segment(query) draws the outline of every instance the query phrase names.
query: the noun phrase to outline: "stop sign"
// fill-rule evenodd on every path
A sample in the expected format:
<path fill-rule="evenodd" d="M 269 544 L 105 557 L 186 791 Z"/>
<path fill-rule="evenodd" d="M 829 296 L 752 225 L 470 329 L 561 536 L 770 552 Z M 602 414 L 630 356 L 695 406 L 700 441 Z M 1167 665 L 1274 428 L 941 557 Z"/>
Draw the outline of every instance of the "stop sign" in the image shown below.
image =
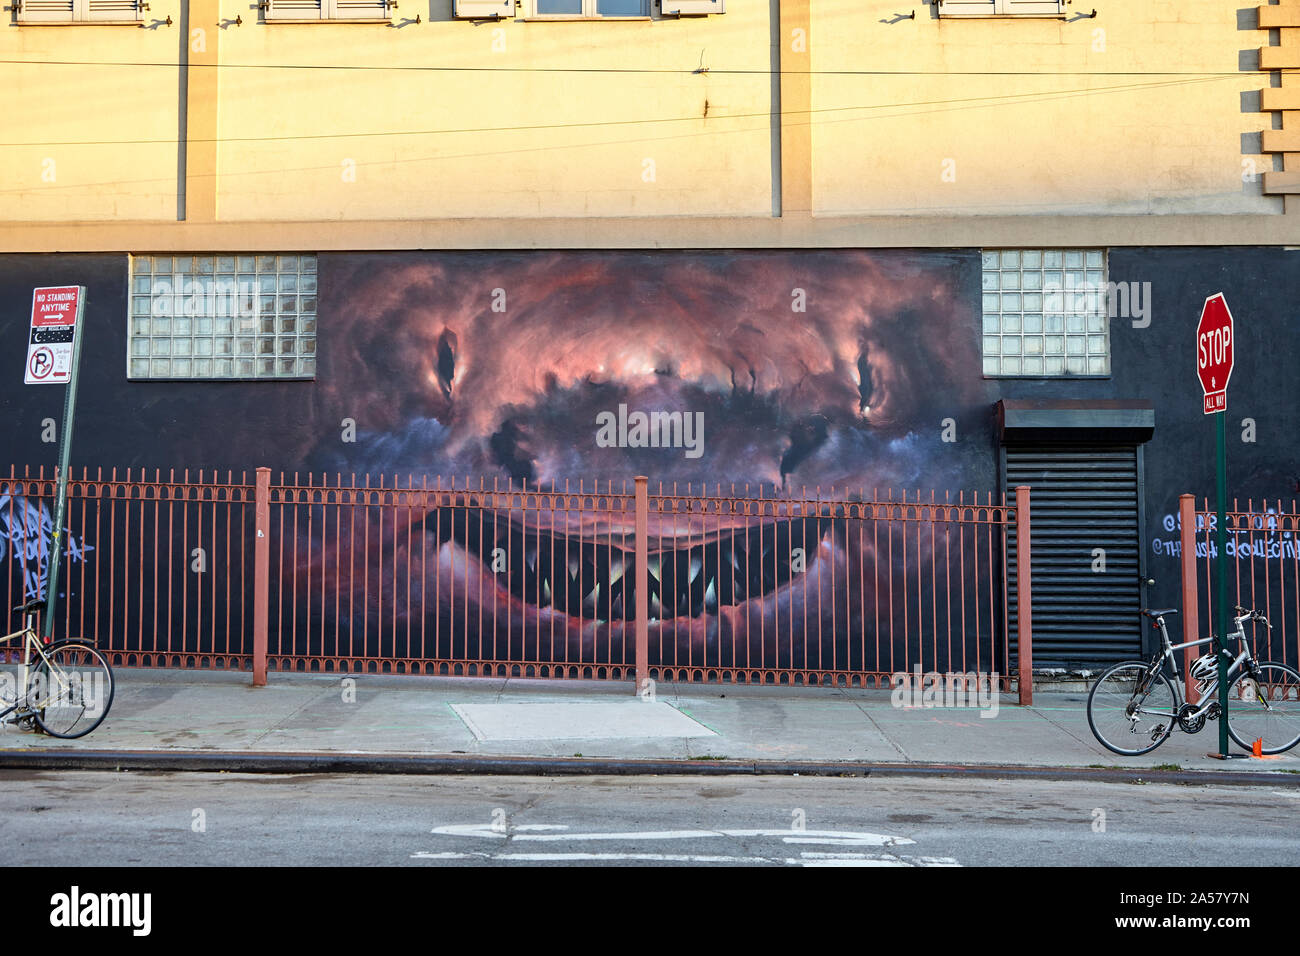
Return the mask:
<path fill-rule="evenodd" d="M 1218 293 L 1206 298 L 1197 330 L 1197 371 L 1204 394 L 1204 414 L 1212 414 L 1226 412 L 1226 390 L 1234 365 L 1233 321 L 1223 294 Z"/>

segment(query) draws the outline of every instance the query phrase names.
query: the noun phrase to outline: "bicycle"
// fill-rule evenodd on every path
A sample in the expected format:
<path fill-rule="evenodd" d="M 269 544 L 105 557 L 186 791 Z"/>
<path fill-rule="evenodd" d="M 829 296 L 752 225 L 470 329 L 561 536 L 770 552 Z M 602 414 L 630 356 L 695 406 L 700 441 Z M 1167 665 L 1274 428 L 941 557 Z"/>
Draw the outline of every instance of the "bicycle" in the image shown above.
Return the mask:
<path fill-rule="evenodd" d="M 1087 713 L 1091 730 L 1101 744 L 1115 753 L 1132 756 L 1148 753 L 1168 739 L 1176 725 L 1192 735 L 1221 715 L 1218 699 L 1218 660 L 1214 650 L 1200 657 L 1189 668 L 1201 702 L 1187 703 L 1182 695 L 1174 651 L 1217 641 L 1214 637 L 1172 645 L 1163 618 L 1178 609 L 1142 610 L 1161 634 L 1163 648 L 1149 661 L 1126 661 L 1113 665 L 1098 678 L 1088 696 Z M 1227 636 L 1238 640 L 1241 650 L 1234 659 L 1226 644 L 1218 651 L 1226 657 L 1229 686 L 1228 733 L 1237 744 L 1251 752 L 1258 741 L 1261 755 L 1284 753 L 1300 742 L 1300 673 L 1290 666 L 1274 662 L 1259 663 L 1252 655 L 1245 639 L 1244 622 L 1260 622 L 1272 629 L 1262 613 L 1236 606 L 1235 630 Z M 1165 672 L 1166 663 L 1172 671 L 1173 682 Z"/>
<path fill-rule="evenodd" d="M 103 655 L 88 642 L 72 639 L 48 643 L 39 636 L 34 621 L 44 601 L 39 598 L 13 609 L 25 615 L 24 628 L 0 638 L 0 645 L 22 638 L 21 659 L 14 660 L 16 649 L 0 647 L 0 720 L 61 738 L 70 739 L 85 736 L 101 724 L 111 707 L 114 691 L 113 672 Z"/>

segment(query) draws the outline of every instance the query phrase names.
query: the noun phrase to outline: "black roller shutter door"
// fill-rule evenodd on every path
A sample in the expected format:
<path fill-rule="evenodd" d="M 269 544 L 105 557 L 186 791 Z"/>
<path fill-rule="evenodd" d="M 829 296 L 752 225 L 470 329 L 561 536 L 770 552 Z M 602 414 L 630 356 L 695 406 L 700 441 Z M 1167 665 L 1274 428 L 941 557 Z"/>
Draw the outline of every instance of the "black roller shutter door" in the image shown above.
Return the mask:
<path fill-rule="evenodd" d="M 1041 444 L 1004 446 L 1004 484 L 1010 501 L 1019 485 L 1031 486 L 1031 558 L 1033 601 L 1033 667 L 1088 667 L 1140 656 L 1140 449 L 1134 444 Z M 1013 527 L 1008 536 L 1008 601 L 1013 654 L 1016 640 L 1016 541 Z M 1100 568 L 1098 548 L 1104 552 L 1104 573 Z"/>

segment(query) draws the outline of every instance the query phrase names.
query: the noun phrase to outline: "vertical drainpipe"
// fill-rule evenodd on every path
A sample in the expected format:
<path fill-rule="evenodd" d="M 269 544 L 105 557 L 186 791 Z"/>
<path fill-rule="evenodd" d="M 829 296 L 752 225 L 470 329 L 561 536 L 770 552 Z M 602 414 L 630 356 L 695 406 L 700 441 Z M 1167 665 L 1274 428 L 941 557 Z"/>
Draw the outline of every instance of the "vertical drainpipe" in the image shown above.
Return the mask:
<path fill-rule="evenodd" d="M 185 139 L 182 145 L 184 168 L 183 199 L 184 220 L 209 224 L 217 219 L 217 157 L 220 26 L 220 0 L 187 0 L 182 20 L 184 29 L 183 80 L 185 94 L 182 119 Z"/>
<path fill-rule="evenodd" d="M 808 217 L 812 211 L 812 137 L 811 54 L 813 39 L 810 28 L 810 0 L 777 0 L 779 15 L 779 61 L 780 157 L 779 164 L 781 217 Z"/>

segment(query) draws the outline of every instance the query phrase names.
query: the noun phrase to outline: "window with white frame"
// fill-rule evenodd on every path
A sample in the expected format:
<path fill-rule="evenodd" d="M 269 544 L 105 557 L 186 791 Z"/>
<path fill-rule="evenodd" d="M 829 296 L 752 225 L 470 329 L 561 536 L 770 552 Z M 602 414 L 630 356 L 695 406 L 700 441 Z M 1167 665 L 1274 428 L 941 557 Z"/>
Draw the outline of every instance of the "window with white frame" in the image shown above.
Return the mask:
<path fill-rule="evenodd" d="M 138 25 L 143 18 L 143 11 L 149 8 L 143 0 L 14 0 L 12 6 L 18 24 L 65 23 L 86 23 Z"/>
<path fill-rule="evenodd" d="M 127 358 L 128 378 L 142 380 L 175 380 L 314 379 L 316 367 L 317 268 L 316 255 L 136 255 L 132 256 Z"/>
<path fill-rule="evenodd" d="M 595 17 L 644 17 L 649 15 L 649 0 L 533 0 L 536 16 Z"/>
<path fill-rule="evenodd" d="M 1110 376 L 1110 365 L 1106 257 L 1103 249 L 1050 249 L 1046 250 L 986 250 L 982 253 L 983 371 L 986 376 Z"/>
<path fill-rule="evenodd" d="M 398 6 L 397 0 L 263 0 L 263 17 L 266 22 L 332 21 L 375 22 L 388 22 L 392 16 L 391 10 Z"/>
<path fill-rule="evenodd" d="M 938 0 L 938 17 L 1017 17 L 1062 18 L 1066 15 L 1066 0 Z"/>

